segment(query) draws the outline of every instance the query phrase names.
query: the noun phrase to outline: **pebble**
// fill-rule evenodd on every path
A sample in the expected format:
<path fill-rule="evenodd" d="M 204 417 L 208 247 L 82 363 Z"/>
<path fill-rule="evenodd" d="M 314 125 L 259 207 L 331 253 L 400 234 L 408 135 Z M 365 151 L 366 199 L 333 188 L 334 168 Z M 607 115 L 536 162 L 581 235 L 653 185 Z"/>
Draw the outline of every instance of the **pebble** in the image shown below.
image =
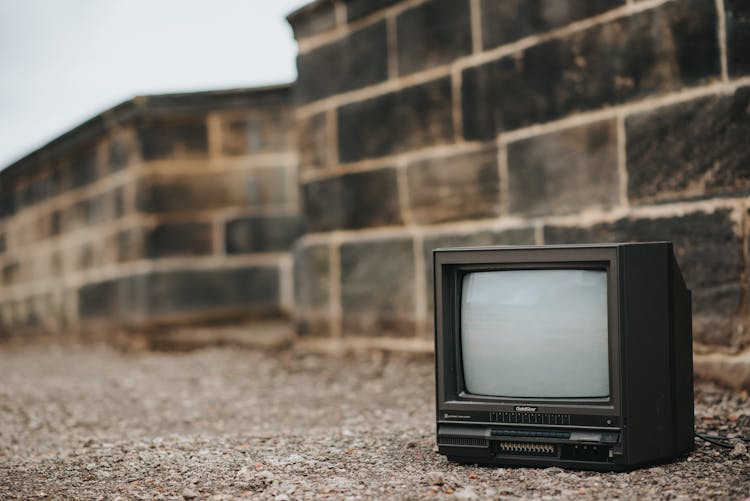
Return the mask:
<path fill-rule="evenodd" d="M 730 453 L 731 458 L 737 458 L 742 457 L 747 455 L 747 447 L 745 443 L 741 442 L 737 442 L 734 447 Z"/>
<path fill-rule="evenodd" d="M 464 487 L 455 491 L 454 498 L 459 499 L 478 499 L 478 495 L 469 487 Z"/>
<path fill-rule="evenodd" d="M 440 472 L 434 471 L 428 473 L 427 476 L 428 483 L 431 485 L 443 485 L 444 483 L 444 477 L 442 473 Z"/>
<path fill-rule="evenodd" d="M 194 491 L 187 487 L 182 491 L 181 496 L 185 499 L 193 499 L 197 497 L 197 495 Z"/>

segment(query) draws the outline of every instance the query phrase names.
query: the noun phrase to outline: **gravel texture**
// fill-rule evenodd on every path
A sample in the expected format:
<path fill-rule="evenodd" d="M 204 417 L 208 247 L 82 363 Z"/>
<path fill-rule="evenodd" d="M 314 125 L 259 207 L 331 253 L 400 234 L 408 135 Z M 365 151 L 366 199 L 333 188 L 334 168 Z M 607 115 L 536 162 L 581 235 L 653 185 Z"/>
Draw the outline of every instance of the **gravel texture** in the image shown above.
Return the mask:
<path fill-rule="evenodd" d="M 286 351 L 273 353 L 231 348 L 208 349 L 187 353 L 122 353 L 103 346 L 46 346 L 3 349 L 0 353 L 0 499 L 62 498 L 91 499 L 236 499 L 373 498 L 538 499 L 742 499 L 750 494 L 750 457 L 744 444 L 726 450 L 699 442 L 696 453 L 678 462 L 627 473 L 600 473 L 546 469 L 507 469 L 453 464 L 437 453 L 434 440 L 433 373 L 432 360 L 398 355 L 371 354 L 338 359 Z M 696 420 L 699 429 L 727 434 L 750 433 L 750 400 L 746 393 L 732 393 L 702 382 L 697 389 Z"/>

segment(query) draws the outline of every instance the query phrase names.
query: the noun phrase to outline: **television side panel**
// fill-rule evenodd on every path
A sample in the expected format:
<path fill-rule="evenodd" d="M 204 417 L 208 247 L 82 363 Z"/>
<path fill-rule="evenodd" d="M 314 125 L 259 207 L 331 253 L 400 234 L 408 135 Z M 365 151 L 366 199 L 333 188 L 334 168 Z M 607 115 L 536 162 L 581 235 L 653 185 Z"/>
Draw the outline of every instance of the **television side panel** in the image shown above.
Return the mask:
<path fill-rule="evenodd" d="M 683 454 L 691 451 L 695 448 L 694 435 L 694 396 L 693 373 L 692 344 L 692 321 L 691 294 L 686 286 L 675 258 L 671 254 L 673 307 L 672 312 L 673 332 L 672 347 L 673 359 L 674 413 L 674 442 L 676 454 Z"/>
<path fill-rule="evenodd" d="M 625 454 L 630 465 L 654 462 L 671 457 L 673 453 L 671 371 L 669 303 L 671 246 L 667 243 L 649 244 L 626 244 L 621 247 L 622 320 L 621 343 L 623 350 L 623 383 L 624 401 L 623 412 L 626 422 L 624 433 Z"/>

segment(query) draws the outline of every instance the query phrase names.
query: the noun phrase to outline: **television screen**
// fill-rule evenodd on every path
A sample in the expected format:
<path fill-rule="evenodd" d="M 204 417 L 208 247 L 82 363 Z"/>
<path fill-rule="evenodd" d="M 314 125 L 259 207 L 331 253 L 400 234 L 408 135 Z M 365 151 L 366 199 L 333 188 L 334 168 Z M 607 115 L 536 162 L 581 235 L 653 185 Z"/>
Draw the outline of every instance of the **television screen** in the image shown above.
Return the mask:
<path fill-rule="evenodd" d="M 565 269 L 530 269 L 526 270 L 479 271 L 464 274 L 462 284 L 460 319 L 460 343 L 465 389 L 469 394 L 499 397 L 516 397 L 553 399 L 604 398 L 610 395 L 608 345 L 607 272 L 603 270 Z"/>

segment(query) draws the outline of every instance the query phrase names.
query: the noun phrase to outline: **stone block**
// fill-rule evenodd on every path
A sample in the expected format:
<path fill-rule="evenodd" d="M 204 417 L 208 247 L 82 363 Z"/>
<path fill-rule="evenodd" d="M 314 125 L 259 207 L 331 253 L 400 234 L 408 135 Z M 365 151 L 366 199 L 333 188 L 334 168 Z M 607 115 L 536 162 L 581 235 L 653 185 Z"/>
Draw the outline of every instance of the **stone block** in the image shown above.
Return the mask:
<path fill-rule="evenodd" d="M 571 23 L 597 15 L 625 4 L 626 0 L 601 0 L 593 2 L 589 0 L 481 0 L 480 11 L 482 34 L 482 45 L 485 50 L 512 42 L 528 36 L 543 33 L 552 29 L 561 27 Z"/>
<path fill-rule="evenodd" d="M 135 161 L 138 155 L 138 142 L 134 131 L 129 129 L 116 132 L 112 136 L 108 146 L 108 164 L 110 172 L 116 172 L 128 166 L 131 162 Z"/>
<path fill-rule="evenodd" d="M 228 254 L 274 252 L 288 252 L 294 242 L 302 233 L 302 221 L 297 215 L 264 215 L 238 218 L 227 221 L 225 229 L 225 247 Z"/>
<path fill-rule="evenodd" d="M 730 344 L 737 319 L 744 307 L 744 263 L 742 238 L 738 233 L 729 210 L 717 210 L 711 213 L 695 212 L 681 216 L 652 218 L 628 218 L 584 228 L 576 227 L 548 226 L 544 228 L 544 240 L 546 244 L 643 241 L 660 241 L 669 240 L 673 242 L 676 256 L 687 285 L 693 292 L 694 334 L 696 340 L 710 344 Z"/>
<path fill-rule="evenodd" d="M 99 170 L 98 161 L 98 152 L 94 145 L 92 145 L 83 149 L 73 156 L 66 168 L 69 173 L 70 187 L 74 189 L 90 184 L 97 179 Z"/>
<path fill-rule="evenodd" d="M 414 221 L 420 223 L 429 223 L 496 216 L 500 211 L 499 177 L 497 161 L 497 149 L 491 149 L 430 159 L 413 163 L 407 167 L 407 175 L 410 205 Z"/>
<path fill-rule="evenodd" d="M 207 156 L 208 141 L 207 136 L 207 128 L 205 117 L 200 116 L 195 118 L 176 120 L 145 120 L 138 128 L 138 136 L 142 158 L 147 161 L 160 159 L 201 158 Z"/>
<path fill-rule="evenodd" d="M 292 111 L 287 107 L 267 107 L 249 111 L 240 116 L 227 116 L 221 118 L 221 150 L 224 155 L 231 156 L 286 152 L 291 146 L 288 139 L 290 133 L 292 121 Z"/>
<path fill-rule="evenodd" d="M 746 193 L 750 188 L 750 149 L 745 145 L 750 134 L 750 87 L 740 87 L 734 94 L 705 97 L 653 110 L 630 117 L 626 119 L 628 191 L 631 202 L 647 202 L 721 194 Z"/>
<path fill-rule="evenodd" d="M 383 240 L 364 240 L 342 244 L 340 248 L 341 266 L 341 302 L 343 313 L 343 324 L 344 334 L 396 335 L 414 335 L 415 300 L 414 287 L 415 280 L 413 243 L 409 237 Z"/>
<path fill-rule="evenodd" d="M 309 232 L 329 231 L 339 229 L 357 229 L 367 227 L 402 224 L 402 216 L 400 212 L 396 171 L 392 168 L 384 168 L 371 171 L 350 173 L 337 177 L 328 178 L 303 184 L 302 189 L 307 228 Z"/>
<path fill-rule="evenodd" d="M 418 5 L 399 14 L 396 20 L 398 55 L 398 71 L 400 75 L 406 75 L 451 62 L 460 57 L 472 52 L 472 41 L 469 0 L 433 0 Z"/>
<path fill-rule="evenodd" d="M 432 81 L 344 106 L 338 109 L 338 141 L 339 161 L 350 162 L 372 157 L 377 157 L 420 148 L 451 142 L 453 138 L 451 85 L 449 77 Z"/>
<path fill-rule="evenodd" d="M 316 311 L 327 314 L 330 306 L 330 245 L 311 244 L 313 245 L 298 245 L 294 250 L 294 270 L 295 310 L 302 312 Z"/>
<path fill-rule="evenodd" d="M 728 72 L 730 77 L 738 77 L 750 73 L 750 4 L 745 0 L 724 0 L 726 32 L 727 58 Z"/>
<path fill-rule="evenodd" d="M 78 291 L 78 313 L 80 318 L 84 320 L 99 318 L 110 318 L 113 320 L 120 318 L 126 306 L 123 301 L 122 279 L 112 279 L 83 285 Z"/>
<path fill-rule="evenodd" d="M 607 120 L 542 135 L 511 143 L 507 146 L 509 202 L 510 212 L 530 216 L 536 216 L 555 213 L 568 213 L 591 207 L 611 207 L 619 204 L 619 180 L 617 156 L 617 133 L 615 120 Z"/>
<path fill-rule="evenodd" d="M 213 250 L 213 239 L 212 224 L 203 222 L 185 222 L 183 223 L 161 223 L 146 231 L 145 239 L 146 255 L 150 258 L 158 258 L 172 256 L 210 255 Z"/>
<path fill-rule="evenodd" d="M 297 59 L 298 77 L 295 87 L 295 99 L 302 103 L 306 103 L 381 82 L 388 78 L 387 61 L 387 42 L 385 21 L 381 21 L 353 32 L 328 44 L 299 55 Z"/>
<path fill-rule="evenodd" d="M 297 128 L 297 143 L 301 169 L 317 169 L 326 167 L 334 160 L 329 157 L 329 139 L 326 112 L 322 112 L 298 121 Z"/>
<path fill-rule="evenodd" d="M 650 96 L 663 94 L 718 79 L 720 72 L 716 14 L 714 0 L 684 0 L 679 2 L 670 2 L 625 18 L 615 20 L 533 46 L 520 53 L 463 70 L 462 81 L 463 134 L 468 139 L 492 139 L 499 132 L 550 121 L 578 112 L 592 110 Z"/>
<path fill-rule="evenodd" d="M 336 26 L 336 11 L 334 2 L 319 2 L 306 5 L 303 10 L 296 12 L 289 21 L 293 28 L 295 39 L 299 40 L 319 34 L 332 29 Z"/>
<path fill-rule="evenodd" d="M 434 289 L 433 255 L 432 251 L 439 248 L 484 246 L 493 245 L 531 245 L 535 244 L 534 228 L 517 228 L 501 230 L 481 230 L 471 233 L 443 233 L 424 236 L 423 245 L 423 251 L 425 267 L 426 298 L 428 311 L 433 311 Z"/>
<path fill-rule="evenodd" d="M 395 4 L 403 0 L 349 0 L 346 2 L 347 20 L 352 21 L 358 19 Z"/>
<path fill-rule="evenodd" d="M 138 210 L 143 212 L 160 213 L 182 211 L 193 211 L 235 206 L 250 208 L 279 208 L 287 204 L 287 175 L 284 169 L 274 167 L 254 169 L 249 171 L 228 171 L 216 173 L 153 175 L 141 178 L 138 183 L 137 204 Z"/>
<path fill-rule="evenodd" d="M 200 269 L 156 272 L 140 277 L 147 302 L 141 304 L 149 317 L 158 319 L 160 315 L 189 314 L 195 316 L 203 314 L 210 315 L 224 311 L 235 311 L 240 307 L 244 314 L 277 311 L 279 304 L 279 270 L 272 266 L 247 266 L 249 267 L 226 269 Z"/>

